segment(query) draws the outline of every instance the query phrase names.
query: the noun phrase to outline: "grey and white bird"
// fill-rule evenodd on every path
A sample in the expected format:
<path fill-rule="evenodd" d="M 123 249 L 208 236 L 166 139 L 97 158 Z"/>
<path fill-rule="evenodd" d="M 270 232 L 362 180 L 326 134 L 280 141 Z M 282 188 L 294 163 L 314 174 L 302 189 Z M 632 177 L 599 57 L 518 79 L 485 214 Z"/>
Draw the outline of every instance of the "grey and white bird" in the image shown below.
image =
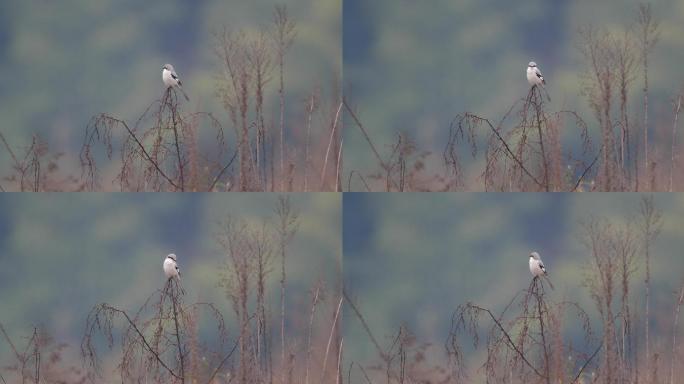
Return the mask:
<path fill-rule="evenodd" d="M 162 71 L 162 79 L 167 88 L 176 87 L 182 92 L 186 100 L 189 101 L 189 98 L 182 88 L 182 84 L 172 65 L 167 63 L 163 66 Z"/>
<path fill-rule="evenodd" d="M 539 276 L 543 276 L 547 274 L 547 272 L 541 259 L 539 254 L 536 252 L 532 252 L 529 256 L 529 267 L 530 271 L 535 277 Z"/>
<path fill-rule="evenodd" d="M 177 264 L 176 258 L 176 254 L 169 254 L 166 258 L 163 263 L 163 269 L 166 277 L 169 279 L 176 277 L 180 278 L 180 270 Z"/>
<path fill-rule="evenodd" d="M 531 252 L 529 256 L 529 269 L 533 276 L 538 277 L 542 277 L 546 278 L 550 285 L 553 290 L 553 286 L 548 278 L 548 274 L 546 269 L 542 261 L 538 252 Z"/>
<path fill-rule="evenodd" d="M 541 72 L 534 61 L 530 61 L 528 65 L 526 74 L 528 82 L 531 86 L 539 86 L 543 88 L 547 96 L 547 98 L 550 102 L 550 97 L 547 92 L 545 88 L 545 80 Z"/>

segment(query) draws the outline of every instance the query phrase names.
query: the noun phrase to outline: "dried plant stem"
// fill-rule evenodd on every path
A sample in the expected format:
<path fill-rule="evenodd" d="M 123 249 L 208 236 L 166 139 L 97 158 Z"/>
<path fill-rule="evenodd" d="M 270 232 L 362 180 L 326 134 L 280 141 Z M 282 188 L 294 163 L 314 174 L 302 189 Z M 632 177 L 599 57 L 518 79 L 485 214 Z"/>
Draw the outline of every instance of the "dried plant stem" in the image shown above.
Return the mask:
<path fill-rule="evenodd" d="M 482 312 L 486 313 L 489 317 L 496 325 L 499 330 L 505 338 L 505 340 L 508 345 L 535 374 L 541 378 L 545 378 L 544 374 L 538 371 L 536 367 L 528 360 L 524 354 L 518 347 L 504 327 L 498 319 L 494 315 L 491 311 L 485 308 L 479 306 L 469 302 L 468 306 Z"/>
<path fill-rule="evenodd" d="M 180 146 L 178 132 L 177 116 L 177 112 L 176 108 L 172 108 L 172 123 L 174 135 L 174 143 L 176 151 L 180 180 L 180 189 L 182 193 L 184 190 L 184 168 Z M 170 96 L 170 90 L 173 88 L 166 88 Z"/>
<path fill-rule="evenodd" d="M 537 92 L 533 94 L 537 95 L 535 102 L 534 101 L 537 126 L 538 136 L 540 147 L 542 162 L 544 177 L 544 183 L 545 191 L 548 192 L 550 188 L 549 183 L 548 169 L 547 158 L 545 150 L 544 141 L 542 130 L 542 102 L 543 104 L 540 88 L 536 86 Z"/>
<path fill-rule="evenodd" d="M 673 192 L 673 175 L 675 166 L 676 154 L 675 156 L 676 142 L 676 130 L 678 122 L 678 116 L 681 109 L 682 99 L 682 94 L 680 93 L 677 98 L 677 102 L 675 108 L 675 113 L 672 131 L 671 140 L 671 160 L 670 169 L 669 188 L 669 192 Z"/>
<path fill-rule="evenodd" d="M 320 298 L 320 285 L 318 285 L 315 290 L 312 304 L 309 322 L 307 340 L 307 350 L 305 364 L 305 378 L 304 383 L 309 384 L 310 364 L 312 349 L 311 343 L 312 341 L 313 326 L 316 309 L 318 303 Z"/>
<path fill-rule="evenodd" d="M 335 137 L 336 128 L 339 120 L 339 116 L 344 102 L 341 102 L 338 107 L 334 119 L 332 126 L 328 144 L 326 151 L 326 154 L 324 158 L 324 163 L 321 172 L 321 182 L 320 186 L 322 189 L 325 183 L 325 179 L 330 151 Z"/>
<path fill-rule="evenodd" d="M 279 76 L 279 90 L 278 88 L 280 113 L 279 121 L 280 173 L 281 180 L 280 187 L 281 191 L 285 191 L 285 183 L 286 179 L 285 168 L 285 160 L 286 156 L 284 143 L 285 117 L 284 71 L 285 56 L 296 35 L 295 28 L 296 24 L 288 19 L 287 7 L 284 5 L 275 7 L 274 16 L 274 25 L 275 29 L 273 34 L 277 49 L 277 53 Z"/>
<path fill-rule="evenodd" d="M 340 140 L 340 145 L 338 151 L 335 182 L 335 189 L 333 189 L 337 192 L 342 192 L 341 189 L 341 172 L 342 160 L 341 155 L 342 157 L 343 143 L 343 139 Z"/>
<path fill-rule="evenodd" d="M 177 280 L 171 278 L 167 281 L 170 285 L 170 289 L 173 311 L 173 317 L 175 328 L 175 334 L 177 346 L 179 362 L 180 364 L 180 373 L 181 383 L 185 383 L 184 360 L 184 355 L 180 338 L 180 333 L 181 333 L 178 320 L 178 316 L 177 301 L 179 293 L 178 290 L 178 285 L 174 286 L 173 283 L 176 282 L 177 284 Z"/>
<path fill-rule="evenodd" d="M 304 192 L 308 192 L 308 172 L 310 160 L 310 147 L 311 127 L 312 117 L 314 109 L 315 96 L 313 91 L 310 96 L 309 101 L 307 108 L 307 123 L 305 143 L 305 153 L 304 176 Z"/>
<path fill-rule="evenodd" d="M 602 348 L 604 344 L 600 344 L 597 348 L 592 354 L 585 362 L 580 369 L 571 383 L 572 384 L 577 383 L 580 378 L 582 374 L 586 368 L 589 364 L 595 357 Z"/>
<path fill-rule="evenodd" d="M 679 316 L 682 304 L 684 304 L 684 285 L 681 286 L 675 308 L 674 314 L 673 327 L 672 348 L 671 353 L 670 376 L 670 384 L 675 384 L 674 378 L 675 364 L 677 353 L 677 340 L 678 326 Z"/>
<path fill-rule="evenodd" d="M 236 341 L 231 349 L 212 372 L 212 373 L 207 381 L 207 384 L 209 384 L 213 383 L 213 380 L 223 366 L 227 361 L 233 354 L 237 348 L 239 344 L 239 340 L 236 340 Z"/>
<path fill-rule="evenodd" d="M 342 379 L 341 370 L 342 352 L 344 339 L 342 338 L 340 341 L 340 346 L 338 355 L 337 366 L 336 380 L 336 384 L 342 384 L 341 381 Z"/>
<path fill-rule="evenodd" d="M 131 329 L 136 333 L 145 348 L 164 369 L 170 373 L 173 377 L 177 379 L 182 380 L 183 378 L 174 372 L 161 358 L 154 348 L 150 344 L 136 324 L 129 316 L 126 312 L 120 309 L 111 306 L 107 304 L 101 304 L 96 310 L 101 310 L 119 314 L 123 316 L 126 320 Z"/>
<path fill-rule="evenodd" d="M 649 54 L 657 42 L 659 38 L 658 22 L 653 19 L 650 4 L 640 3 L 637 17 L 637 21 L 640 34 L 641 54 L 644 84 L 643 85 L 643 101 L 644 115 L 643 119 L 644 141 L 644 162 L 646 177 L 647 180 L 650 168 L 649 155 L 648 133 L 649 123 L 648 118 L 649 102 L 648 64 Z M 647 352 L 649 347 L 647 342 Z"/>
<path fill-rule="evenodd" d="M 370 328 L 359 310 L 354 303 L 350 298 L 345 290 L 343 290 L 343 297 L 350 306 L 354 312 L 361 323 L 364 329 L 368 335 L 371 341 L 375 347 L 378 353 L 386 363 L 389 360 L 388 357 L 378 342 L 375 338 L 370 329 Z"/>
<path fill-rule="evenodd" d="M 546 340 L 544 318 L 544 309 L 543 296 L 544 294 L 542 286 L 541 281 L 538 276 L 535 276 L 533 284 L 533 293 L 537 300 L 538 319 L 539 323 L 541 339 L 544 355 L 544 359 L 545 377 L 547 384 L 550 384 L 551 380 L 549 370 L 549 357 L 547 345 Z"/>
<path fill-rule="evenodd" d="M 324 356 L 322 370 L 321 379 L 321 383 L 323 383 L 325 378 L 326 371 L 328 358 L 333 339 L 335 334 L 337 323 L 341 310 L 341 308 L 344 298 L 340 297 L 337 307 L 335 311 L 333 323 L 331 327 L 330 333 Z M 338 353 L 341 354 L 341 352 Z"/>
<path fill-rule="evenodd" d="M 382 158 L 370 139 L 369 135 L 363 125 L 345 99 L 343 99 L 343 103 L 346 109 L 350 114 L 352 118 L 361 131 L 369 145 L 375 156 L 377 160 L 385 172 L 389 168 L 382 159 Z"/>

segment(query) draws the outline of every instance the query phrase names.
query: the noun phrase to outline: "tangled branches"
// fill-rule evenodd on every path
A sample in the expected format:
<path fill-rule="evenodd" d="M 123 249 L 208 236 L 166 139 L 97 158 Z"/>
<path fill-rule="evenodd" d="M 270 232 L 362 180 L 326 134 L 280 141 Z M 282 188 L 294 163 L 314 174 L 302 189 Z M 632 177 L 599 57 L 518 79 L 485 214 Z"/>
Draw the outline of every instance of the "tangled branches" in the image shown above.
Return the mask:
<path fill-rule="evenodd" d="M 196 380 L 217 374 L 188 363 L 197 359 L 198 345 L 196 325 L 198 320 L 197 310 L 204 308 L 215 321 L 217 349 L 208 354 L 208 359 L 216 362 L 218 368 L 225 362 L 226 358 L 221 359 L 220 352 L 225 345 L 227 334 L 223 317 L 213 304 L 205 303 L 195 303 L 188 306 L 183 305 L 183 295 L 178 279 L 169 279 L 162 290 L 156 291 L 132 316 L 124 310 L 105 303 L 95 306 L 88 315 L 86 322 L 86 328 L 81 344 L 81 354 L 84 360 L 92 370 L 91 374 L 101 375 L 101 365 L 98 350 L 98 334 L 106 341 L 108 349 L 112 349 L 115 344 L 114 337 L 115 331 L 120 332 L 121 357 L 117 367 L 123 382 L 136 382 L 150 380 L 156 382 L 178 382 L 185 383 L 190 378 Z M 123 323 L 119 330 L 116 325 L 119 321 Z"/>

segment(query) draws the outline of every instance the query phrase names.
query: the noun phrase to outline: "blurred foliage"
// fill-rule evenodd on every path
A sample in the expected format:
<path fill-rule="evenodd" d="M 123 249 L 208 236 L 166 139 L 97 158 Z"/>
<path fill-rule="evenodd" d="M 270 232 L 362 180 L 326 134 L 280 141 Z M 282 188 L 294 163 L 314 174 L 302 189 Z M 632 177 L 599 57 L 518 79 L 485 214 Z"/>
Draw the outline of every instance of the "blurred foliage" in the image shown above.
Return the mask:
<path fill-rule="evenodd" d="M 420 194 L 368 194 L 352 193 L 343 195 L 344 233 L 343 237 L 345 286 L 360 308 L 375 336 L 389 345 L 389 338 L 404 323 L 416 334 L 418 342 L 433 342 L 436 354 L 442 352 L 453 312 L 457 306 L 471 301 L 497 312 L 510 302 L 514 294 L 529 287 L 531 276 L 527 266 L 530 251 L 539 251 L 556 289 L 550 293 L 554 300 L 576 301 L 598 320 L 598 314 L 583 283 L 585 275 L 584 268 L 591 256 L 580 241 L 580 222 L 593 216 L 613 221 L 613 225 L 637 224 L 641 194 L 478 194 L 472 193 L 432 194 L 427 198 Z M 666 336 L 671 328 L 671 315 L 675 301 L 674 292 L 684 283 L 682 250 L 684 246 L 681 229 L 684 224 L 684 194 L 655 194 L 655 207 L 663 211 L 664 227 L 652 250 L 652 309 L 657 319 L 653 331 L 656 336 Z M 358 320 L 349 311 L 345 317 L 345 352 L 357 362 L 375 361 L 375 352 Z M 635 312 L 643 314 L 645 260 L 641 251 L 637 256 L 637 273 L 632 280 L 631 293 L 636 300 Z M 564 325 L 570 338 L 578 337 L 573 344 L 582 345 L 581 323 L 569 321 Z"/>

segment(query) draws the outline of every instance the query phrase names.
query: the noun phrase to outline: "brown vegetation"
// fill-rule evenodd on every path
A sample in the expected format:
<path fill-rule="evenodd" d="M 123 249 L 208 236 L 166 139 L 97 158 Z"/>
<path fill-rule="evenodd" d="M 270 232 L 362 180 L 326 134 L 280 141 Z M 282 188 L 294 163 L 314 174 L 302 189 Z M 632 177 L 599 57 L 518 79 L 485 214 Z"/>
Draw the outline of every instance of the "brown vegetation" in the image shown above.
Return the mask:
<path fill-rule="evenodd" d="M 0 368 L 0 382 L 58 382 L 63 383 L 108 382 L 201 383 L 213 384 L 224 383 L 256 384 L 267 383 L 333 383 L 339 380 L 342 343 L 339 321 L 342 303 L 336 287 L 339 281 L 329 282 L 319 279 L 311 282 L 308 301 L 293 300 L 292 294 L 280 296 L 282 302 L 280 314 L 270 312 L 275 305 L 268 293 L 276 290 L 272 276 L 279 263 L 284 272 L 288 245 L 296 234 L 300 218 L 288 199 L 283 196 L 275 208 L 275 222 L 268 220 L 254 224 L 238 218 L 227 217 L 216 227 L 216 240 L 226 258 L 219 274 L 219 287 L 224 291 L 235 320 L 230 322 L 214 303 L 201 302 L 189 303 L 185 291 L 192 291 L 191 287 L 182 287 L 180 279 L 168 279 L 163 288 L 152 293 L 138 309 L 132 311 L 106 303 L 95 305 L 87 316 L 80 350 L 83 361 L 83 370 L 62 357 L 66 344 L 56 345 L 36 328 L 24 350 L 19 350 L 0 324 L 0 332 L 12 351 L 13 363 Z M 279 283 L 284 291 L 287 281 L 283 271 Z"/>
<path fill-rule="evenodd" d="M 49 155 L 47 143 L 34 136 L 32 144 L 20 153 L 0 134 L 0 141 L 12 160 L 12 173 L 4 177 L 0 190 L 41 191 L 108 191 L 112 188 L 123 191 L 336 191 L 341 187 L 339 182 L 341 145 L 341 136 L 338 128 L 340 97 L 337 92 L 339 79 L 331 79 L 332 94 L 327 99 L 314 84 L 304 105 L 287 106 L 300 113 L 301 119 L 286 123 L 285 70 L 287 53 L 296 40 L 296 23 L 291 20 L 285 6 L 276 6 L 271 26 L 261 28 L 256 32 L 232 31 L 227 25 L 214 32 L 213 48 L 220 65 L 215 77 L 216 94 L 227 113 L 229 122 L 224 122 L 212 112 L 185 112 L 190 105 L 179 103 L 175 89 L 167 89 L 159 100 L 153 101 L 133 123 L 107 113 L 100 113 L 93 117 L 86 127 L 79 158 L 82 172 L 80 176 L 57 177 L 57 165 L 63 154 Z M 271 112 L 266 110 L 266 101 L 276 91 L 279 96 L 278 126 L 268 122 Z M 278 85 L 274 91 L 268 86 L 276 69 Z M 209 134 L 214 138 L 211 146 L 202 145 L 202 139 Z M 234 142 L 225 130 L 230 126 L 234 128 Z M 322 172 L 308 172 L 320 168 Z"/>
<path fill-rule="evenodd" d="M 360 362 L 348 356 L 348 383 L 466 383 L 470 382 L 521 383 L 660 383 L 668 376 L 671 383 L 683 370 L 678 324 L 684 289 L 684 284 L 673 297 L 673 320 L 668 324 L 669 315 L 661 311 L 654 313 L 648 306 L 649 290 L 635 289 L 639 272 L 647 276 L 646 287 L 650 285 L 648 270 L 653 246 L 662 223 L 661 214 L 649 196 L 642 200 L 638 219 L 624 223 L 593 216 L 580 223 L 579 239 L 586 248 L 584 284 L 578 284 L 586 289 L 595 305 L 593 312 L 576 302 L 555 299 L 553 293 L 546 291 L 546 281 L 536 277 L 531 280 L 529 287 L 513 295 L 501 311 L 497 312 L 473 302 L 460 305 L 453 313 L 443 352 L 436 354 L 433 342 L 419 342 L 405 326 L 401 326 L 387 348 L 376 338 L 359 307 L 348 294 L 344 296 L 353 314 L 353 324 L 361 326 L 367 336 L 367 341 L 377 352 L 377 362 Z M 658 319 L 661 328 L 656 340 L 648 332 L 649 320 Z M 671 344 L 667 339 L 672 331 Z"/>
<path fill-rule="evenodd" d="M 434 154 L 417 149 L 408 133 L 401 132 L 397 141 L 388 145 L 390 155 L 382 155 L 371 139 L 357 112 L 345 101 L 346 111 L 365 139 L 376 160 L 376 170 L 366 173 L 347 168 L 347 190 L 388 191 L 669 191 L 681 189 L 678 173 L 679 163 L 676 144 L 681 98 L 679 90 L 674 96 L 674 121 L 671 127 L 672 142 L 669 157 L 666 149 L 654 151 L 652 137 L 656 129 L 649 120 L 648 77 L 649 57 L 658 41 L 659 23 L 653 18 L 650 5 L 641 4 L 638 9 L 635 26 L 616 32 L 590 26 L 580 27 L 578 49 L 584 59 L 585 69 L 581 76 L 582 91 L 595 121 L 592 125 L 576 111 L 564 110 L 550 112 L 540 89 L 532 86 L 526 97 L 515 101 L 498 121 L 469 112 L 458 114 L 451 122 L 442 156 L 443 170 L 428 169 L 426 160 Z M 639 77 L 643 78 L 643 110 L 634 112 L 629 107 L 635 104 L 629 97 Z M 465 157 L 471 157 L 473 164 L 484 164 L 479 177 L 466 179 L 462 168 Z M 663 138 L 670 128 L 668 124 L 657 128 Z"/>

